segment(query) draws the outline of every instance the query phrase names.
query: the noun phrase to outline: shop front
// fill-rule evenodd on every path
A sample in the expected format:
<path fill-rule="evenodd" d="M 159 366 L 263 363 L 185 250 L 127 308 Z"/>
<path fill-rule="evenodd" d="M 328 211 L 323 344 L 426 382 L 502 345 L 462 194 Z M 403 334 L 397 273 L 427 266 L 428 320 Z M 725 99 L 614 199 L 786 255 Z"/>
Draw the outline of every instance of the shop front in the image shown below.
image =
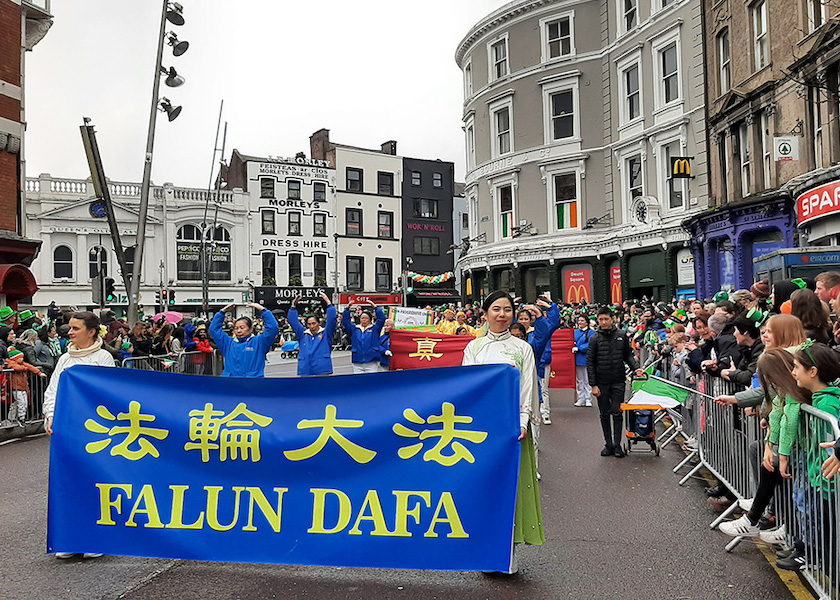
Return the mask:
<path fill-rule="evenodd" d="M 801 186 L 794 190 L 797 226 L 807 240 L 807 246 L 840 245 L 840 169 L 835 168 L 803 182 Z"/>

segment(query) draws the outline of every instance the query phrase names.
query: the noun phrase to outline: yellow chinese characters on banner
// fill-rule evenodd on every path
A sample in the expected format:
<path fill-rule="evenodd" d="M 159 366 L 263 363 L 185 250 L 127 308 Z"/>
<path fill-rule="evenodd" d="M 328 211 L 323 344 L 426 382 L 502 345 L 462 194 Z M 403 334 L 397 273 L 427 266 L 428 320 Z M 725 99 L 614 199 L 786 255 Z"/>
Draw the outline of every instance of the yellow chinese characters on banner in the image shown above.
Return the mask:
<path fill-rule="evenodd" d="M 433 358 L 437 359 L 442 357 L 443 353 L 435 353 L 435 347 L 440 340 L 428 337 L 424 338 L 412 338 L 417 344 L 417 351 L 408 355 L 411 358 L 417 358 L 431 362 Z"/>

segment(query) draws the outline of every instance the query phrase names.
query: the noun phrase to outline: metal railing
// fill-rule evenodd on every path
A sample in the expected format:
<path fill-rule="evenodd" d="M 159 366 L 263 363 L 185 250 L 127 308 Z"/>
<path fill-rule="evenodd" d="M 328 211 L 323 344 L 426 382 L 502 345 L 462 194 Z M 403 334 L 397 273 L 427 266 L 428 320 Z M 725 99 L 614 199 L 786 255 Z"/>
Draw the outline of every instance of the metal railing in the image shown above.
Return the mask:
<path fill-rule="evenodd" d="M 2 369 L 0 373 L 0 429 L 11 429 L 18 428 L 22 432 L 37 429 L 42 421 L 42 413 L 44 393 L 47 385 L 48 379 L 31 372 L 19 372 L 9 369 Z"/>

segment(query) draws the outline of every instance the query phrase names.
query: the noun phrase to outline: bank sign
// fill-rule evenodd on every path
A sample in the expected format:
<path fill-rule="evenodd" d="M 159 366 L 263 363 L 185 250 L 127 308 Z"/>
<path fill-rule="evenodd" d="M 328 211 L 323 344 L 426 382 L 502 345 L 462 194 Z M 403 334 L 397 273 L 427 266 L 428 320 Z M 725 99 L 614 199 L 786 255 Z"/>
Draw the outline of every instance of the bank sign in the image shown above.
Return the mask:
<path fill-rule="evenodd" d="M 820 186 L 807 191 L 797 197 L 796 201 L 797 223 L 801 225 L 812 220 L 832 214 L 837 213 L 840 209 L 840 179 Z"/>

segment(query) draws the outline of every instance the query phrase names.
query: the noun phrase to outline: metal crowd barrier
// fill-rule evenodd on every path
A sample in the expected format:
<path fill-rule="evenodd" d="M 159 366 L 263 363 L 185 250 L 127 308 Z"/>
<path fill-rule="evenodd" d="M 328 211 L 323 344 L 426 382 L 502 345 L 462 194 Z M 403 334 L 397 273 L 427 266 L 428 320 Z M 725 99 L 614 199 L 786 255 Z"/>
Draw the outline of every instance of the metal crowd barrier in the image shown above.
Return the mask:
<path fill-rule="evenodd" d="M 49 379 L 30 372 L 19 373 L 9 369 L 2 369 L 0 373 L 0 429 L 8 430 L 19 428 L 28 431 L 39 426 L 42 421 L 42 412 L 44 393 Z M 17 402 L 21 392 L 26 394 L 25 402 Z"/>
<path fill-rule="evenodd" d="M 224 367 L 224 358 L 217 348 L 211 353 L 206 353 L 199 351 L 182 352 L 177 354 L 154 356 L 128 357 L 122 361 L 121 367 L 183 374 L 212 376 L 220 375 Z"/>

